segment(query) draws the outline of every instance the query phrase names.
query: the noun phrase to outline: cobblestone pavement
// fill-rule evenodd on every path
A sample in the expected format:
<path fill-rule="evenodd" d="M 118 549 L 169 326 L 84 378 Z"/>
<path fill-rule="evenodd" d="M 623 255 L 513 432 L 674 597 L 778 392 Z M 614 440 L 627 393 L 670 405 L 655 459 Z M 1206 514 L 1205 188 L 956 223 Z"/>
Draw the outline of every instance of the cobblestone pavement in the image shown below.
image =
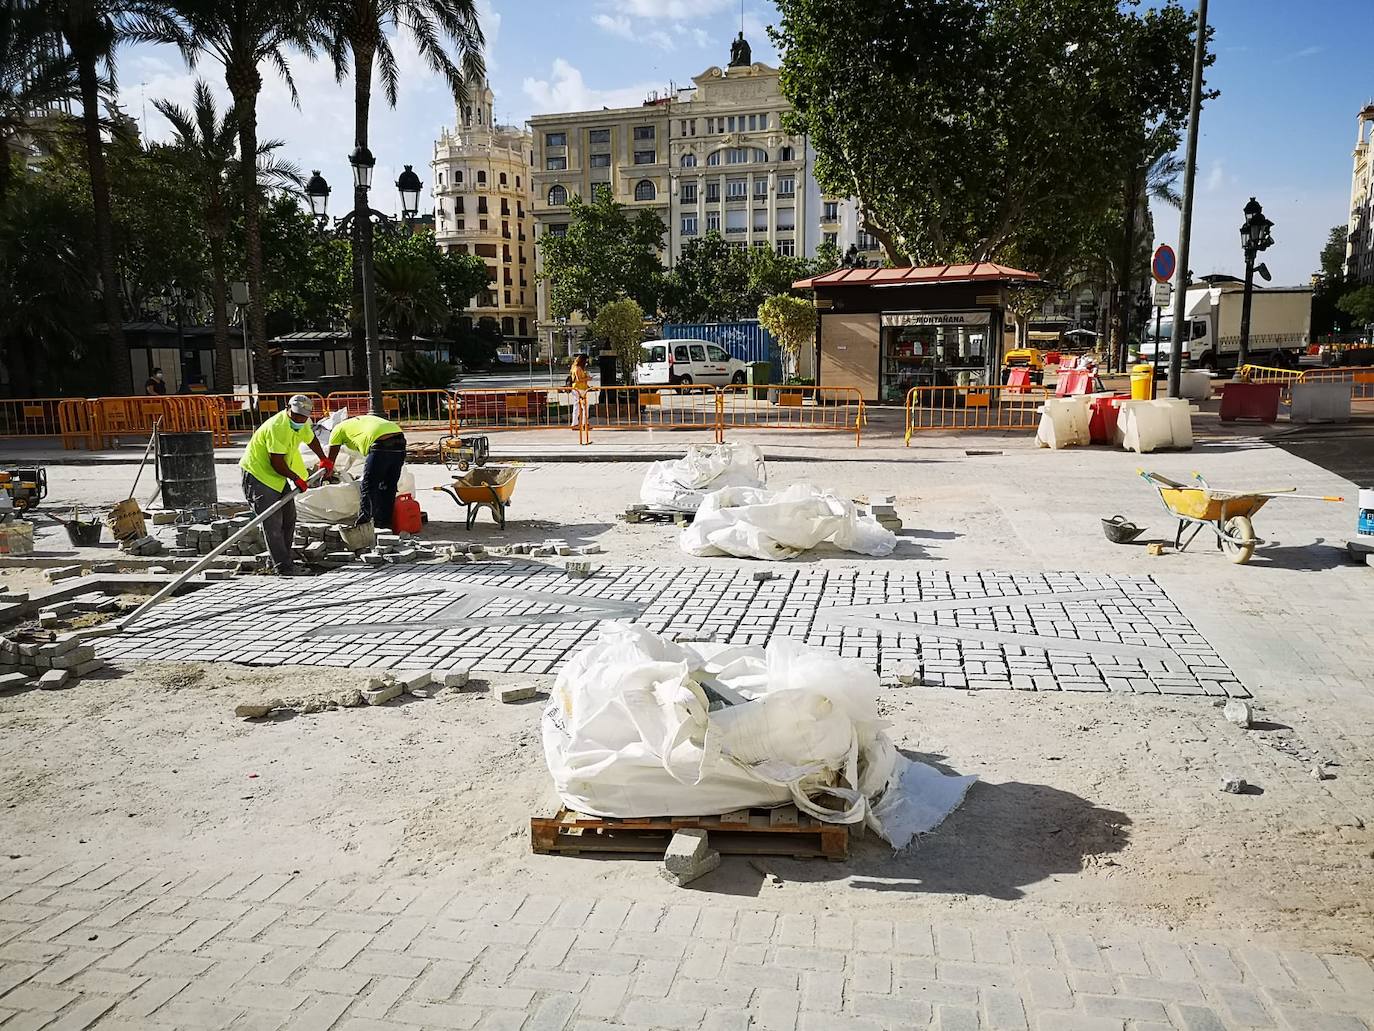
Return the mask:
<path fill-rule="evenodd" d="M 1374 1019 L 1374 971 L 1365 959 L 1253 945 L 1226 945 L 1128 929 L 1095 935 L 1025 923 L 1015 925 L 791 914 L 679 891 L 677 904 L 530 894 L 473 895 L 439 877 L 347 884 L 312 876 L 165 870 L 92 862 L 59 863 L 0 860 L 0 1031 L 164 1028 L 412 1029 L 416 1028 L 549 1029 L 652 1028 L 860 1031 L 897 1028 L 1156 1031 L 1273 1028 L 1291 1031 L 1367 1031 Z"/>
<path fill-rule="evenodd" d="M 259 578 L 209 587 L 149 618 L 145 630 L 100 642 L 100 656 L 111 659 L 216 660 L 269 665 L 310 659 L 321 665 L 445 669 L 467 664 L 483 672 L 550 673 L 585 642 L 599 620 L 632 618 L 656 632 L 679 637 L 762 644 L 775 635 L 792 636 L 872 663 L 887 677 L 911 668 L 926 684 L 963 688 L 1001 688 L 1248 696 L 1238 678 L 1157 583 L 1148 577 L 1055 573 L 946 573 L 804 567 L 779 570 L 772 579 L 757 582 L 748 569 L 609 567 L 590 579 L 570 580 L 558 568 L 502 563 L 336 572 L 311 582 L 311 594 L 331 601 L 283 604 L 276 582 Z"/>

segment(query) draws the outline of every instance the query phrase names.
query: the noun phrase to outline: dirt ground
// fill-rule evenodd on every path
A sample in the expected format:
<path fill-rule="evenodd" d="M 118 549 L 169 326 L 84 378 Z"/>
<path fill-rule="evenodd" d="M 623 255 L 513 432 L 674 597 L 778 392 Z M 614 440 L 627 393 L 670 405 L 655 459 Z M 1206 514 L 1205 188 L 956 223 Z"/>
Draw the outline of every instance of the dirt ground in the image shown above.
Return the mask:
<path fill-rule="evenodd" d="M 1242 731 L 1205 700 L 1112 696 L 1110 706 L 1090 696 L 891 688 L 882 701 L 894 741 L 918 758 L 982 778 L 946 825 L 900 855 L 873 839 L 858 842 L 846 863 L 727 857 L 720 870 L 693 886 L 701 892 L 759 896 L 763 904 L 877 911 L 898 897 L 911 915 L 944 911 L 1096 920 L 1150 927 L 1275 935 L 1318 948 L 1374 952 L 1374 835 L 1331 789 L 1360 777 L 1368 794 L 1368 771 L 1333 766 L 1334 781 L 1313 780 L 1303 762 L 1272 746 L 1275 739 L 1304 739 L 1302 712 L 1263 713 L 1262 730 Z M 531 855 L 526 820 L 555 807 L 538 732 L 541 704 L 501 705 L 483 688 L 371 707 L 244 721 L 231 715 L 235 702 L 261 694 L 297 694 L 323 681 L 319 669 L 154 664 L 71 690 L 0 696 L 0 790 L 8 851 L 78 854 L 83 844 L 114 860 L 272 869 L 327 869 L 342 878 L 388 868 L 404 874 L 437 868 L 508 888 L 572 878 L 587 889 L 635 898 L 668 898 L 672 893 L 645 862 Z M 1261 786 L 1262 794 L 1222 794 L 1217 782 L 1228 769 Z M 328 688 L 352 687 L 359 674 L 330 672 Z M 763 884 L 762 870 L 775 872 L 782 886 Z"/>

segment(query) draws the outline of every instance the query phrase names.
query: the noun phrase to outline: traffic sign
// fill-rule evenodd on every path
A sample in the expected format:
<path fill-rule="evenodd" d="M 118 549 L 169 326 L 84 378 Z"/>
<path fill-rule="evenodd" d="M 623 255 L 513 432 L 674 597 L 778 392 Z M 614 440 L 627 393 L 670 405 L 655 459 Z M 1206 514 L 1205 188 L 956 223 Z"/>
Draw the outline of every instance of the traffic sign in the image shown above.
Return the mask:
<path fill-rule="evenodd" d="M 1156 282 L 1153 287 L 1153 305 L 1157 307 L 1167 307 L 1170 301 L 1172 288 L 1168 282 Z"/>
<path fill-rule="evenodd" d="M 1176 256 L 1172 248 L 1166 244 L 1161 244 L 1154 252 L 1151 266 L 1153 276 L 1157 282 L 1167 283 L 1173 278 L 1176 268 Z"/>

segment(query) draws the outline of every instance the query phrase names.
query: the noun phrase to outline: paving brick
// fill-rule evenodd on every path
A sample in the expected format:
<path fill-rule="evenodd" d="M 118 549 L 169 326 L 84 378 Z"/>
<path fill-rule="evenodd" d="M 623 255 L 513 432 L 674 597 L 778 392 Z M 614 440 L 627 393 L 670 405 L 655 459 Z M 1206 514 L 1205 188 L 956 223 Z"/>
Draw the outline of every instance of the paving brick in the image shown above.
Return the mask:
<path fill-rule="evenodd" d="M 75 950 L 68 950 L 64 955 L 48 964 L 31 977 L 30 982 L 53 986 L 59 985 L 78 974 L 104 955 L 103 953 Z"/>
<path fill-rule="evenodd" d="M 3 997 L 3 1005 L 7 1008 L 19 1011 L 34 1011 L 42 1013 L 55 1013 L 77 998 L 76 994 L 70 991 L 28 983 L 15 988 Z"/>
<path fill-rule="evenodd" d="M 1213 983 L 1240 984 L 1243 979 L 1242 971 L 1234 962 L 1228 949 L 1220 946 L 1193 945 L 1190 951 L 1195 966 L 1203 980 Z"/>
<path fill-rule="evenodd" d="M 529 1008 L 535 992 L 527 989 L 477 985 L 465 987 L 459 992 L 458 1001 L 464 1005 L 471 1006 L 496 1007 L 524 1010 Z"/>
<path fill-rule="evenodd" d="M 1226 1031 L 1226 1028 L 1213 1009 L 1203 1006 L 1186 1005 L 1180 1004 L 1176 1008 L 1181 1019 L 1184 1031 Z"/>
<path fill-rule="evenodd" d="M 315 960 L 316 965 L 329 969 L 345 968 L 370 942 L 373 936 L 369 933 L 344 931 L 334 934 L 318 954 Z"/>
<path fill-rule="evenodd" d="M 979 1031 L 981 1025 L 979 1015 L 977 1010 L 962 1007 L 943 1005 L 936 1008 L 935 1027 L 936 1031 Z"/>
<path fill-rule="evenodd" d="M 84 997 L 75 1004 L 61 1013 L 55 1021 L 43 1026 L 49 1031 L 83 1031 L 91 1026 L 115 1005 L 117 1000 L 110 998 Z"/>
<path fill-rule="evenodd" d="M 586 1017 L 613 1017 L 619 1010 L 628 992 L 631 978 L 624 974 L 592 974 L 588 979 L 587 986 L 580 998 L 578 1015 Z"/>
<path fill-rule="evenodd" d="M 980 993 L 988 1026 L 999 1031 L 1024 1031 L 1027 1025 L 1021 996 L 1015 991 L 1005 988 L 983 988 Z"/>
<path fill-rule="evenodd" d="M 411 980 L 404 977 L 379 977 L 374 980 L 368 992 L 354 1003 L 351 1016 L 374 1018 L 383 1018 L 411 986 Z"/>
<path fill-rule="evenodd" d="M 214 1029 L 227 1028 L 244 1010 L 240 1007 L 212 1002 L 206 1000 L 184 1001 L 178 999 L 167 1004 L 156 1013 L 154 1019 L 159 1023 L 169 1023 L 179 1028 L 192 1029 Z"/>
<path fill-rule="evenodd" d="M 1087 1014 L 1134 1020 L 1149 1020 L 1162 1021 L 1168 1019 L 1163 1005 L 1157 1001 L 1108 996 L 1083 995 L 1078 998 Z"/>
<path fill-rule="evenodd" d="M 353 1001 L 353 996 L 333 996 L 325 995 L 308 1004 L 298 1013 L 293 1016 L 290 1027 L 292 1031 L 330 1031 Z"/>
<path fill-rule="evenodd" d="M 465 1029 L 474 1027 L 483 1015 L 470 1007 L 427 1003 L 406 1002 L 398 1004 L 391 1012 L 391 1018 L 397 1022 L 414 1025 L 421 1028 L 450 1028 Z"/>
<path fill-rule="evenodd" d="M 620 1023 L 634 1025 L 638 1024 L 650 1027 L 674 1029 L 674 1031 L 697 1031 L 704 1021 L 706 1010 L 706 1006 L 680 1005 L 665 1007 L 660 1003 L 644 999 L 632 999 L 625 1005 Z"/>

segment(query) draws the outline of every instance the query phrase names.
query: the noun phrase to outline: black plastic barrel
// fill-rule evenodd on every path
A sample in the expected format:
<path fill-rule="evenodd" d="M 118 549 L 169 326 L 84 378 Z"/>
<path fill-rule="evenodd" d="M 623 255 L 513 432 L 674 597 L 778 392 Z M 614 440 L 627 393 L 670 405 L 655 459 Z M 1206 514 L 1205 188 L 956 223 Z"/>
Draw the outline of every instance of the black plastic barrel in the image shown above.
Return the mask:
<path fill-rule="evenodd" d="M 207 431 L 179 433 L 159 433 L 158 438 L 157 456 L 163 507 L 171 509 L 203 508 L 218 503 L 212 432 Z"/>

